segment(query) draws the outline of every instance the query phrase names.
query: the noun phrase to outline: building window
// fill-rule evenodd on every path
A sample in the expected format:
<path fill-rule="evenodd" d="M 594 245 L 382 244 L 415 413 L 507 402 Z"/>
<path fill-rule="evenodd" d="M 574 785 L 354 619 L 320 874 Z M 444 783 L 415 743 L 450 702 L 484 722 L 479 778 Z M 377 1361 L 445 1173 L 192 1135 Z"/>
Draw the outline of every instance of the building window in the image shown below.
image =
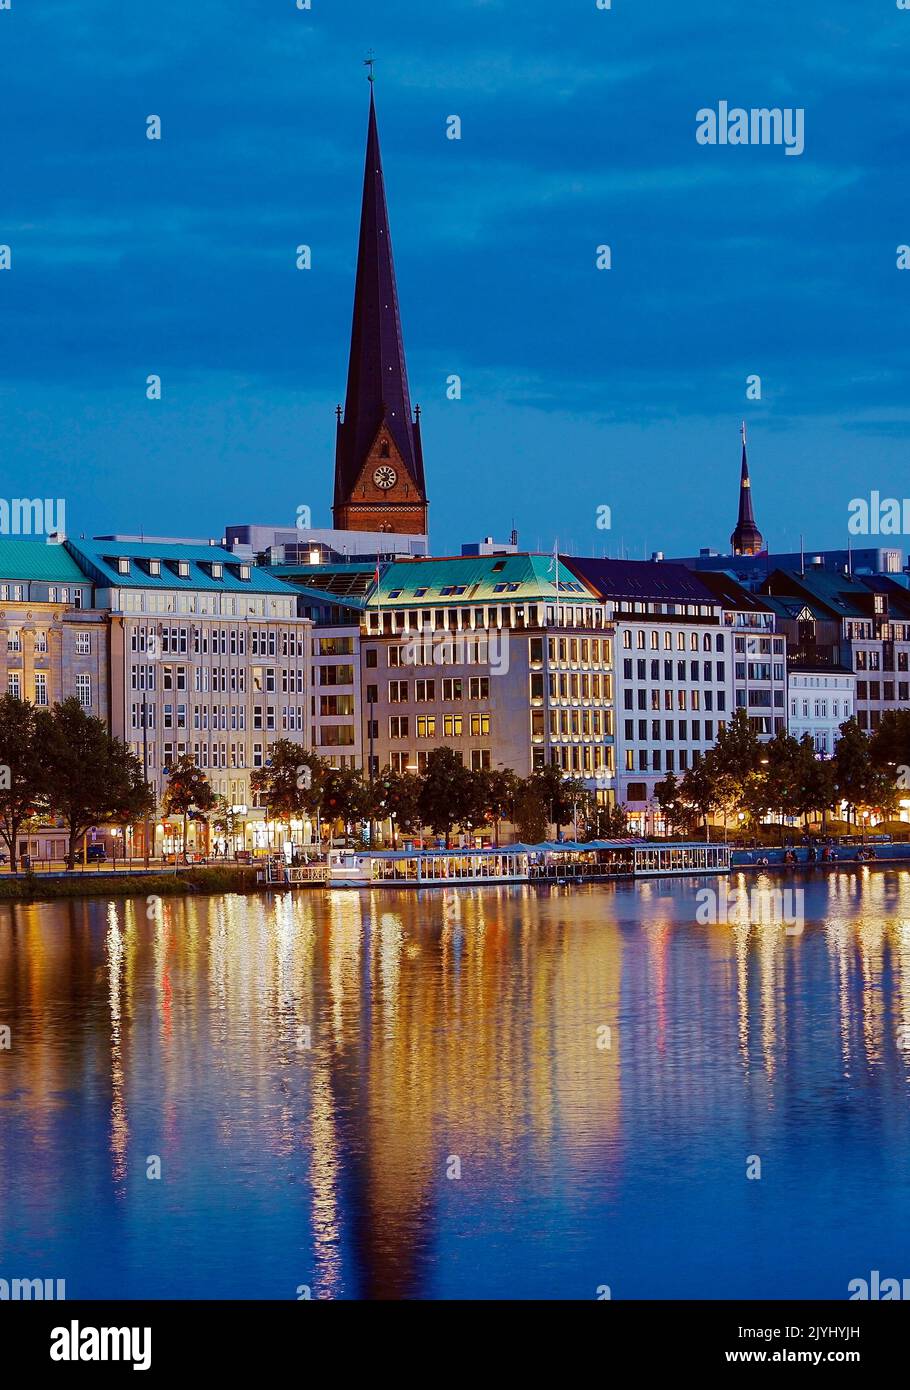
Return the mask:
<path fill-rule="evenodd" d="M 91 698 L 91 679 L 89 675 L 85 674 L 79 674 L 76 679 L 76 695 L 80 705 L 84 708 L 90 708 L 92 703 Z"/>
<path fill-rule="evenodd" d="M 11 671 L 8 675 L 8 694 L 17 698 L 21 698 L 21 680 L 20 673 Z"/>
<path fill-rule="evenodd" d="M 47 676 L 45 672 L 36 672 L 34 679 L 34 690 L 35 688 L 34 701 L 37 706 L 44 706 L 48 705 Z"/>

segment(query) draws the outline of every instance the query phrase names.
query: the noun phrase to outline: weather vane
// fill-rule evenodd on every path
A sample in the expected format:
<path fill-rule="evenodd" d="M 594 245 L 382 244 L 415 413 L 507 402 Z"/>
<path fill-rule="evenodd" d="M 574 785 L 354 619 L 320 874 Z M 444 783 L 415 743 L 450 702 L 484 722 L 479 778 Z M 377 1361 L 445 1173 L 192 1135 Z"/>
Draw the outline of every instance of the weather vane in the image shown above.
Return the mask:
<path fill-rule="evenodd" d="M 364 65 L 369 67 L 368 81 L 372 84 L 375 80 L 374 71 L 374 66 L 375 60 L 372 49 L 371 49 L 367 58 L 364 62 Z"/>

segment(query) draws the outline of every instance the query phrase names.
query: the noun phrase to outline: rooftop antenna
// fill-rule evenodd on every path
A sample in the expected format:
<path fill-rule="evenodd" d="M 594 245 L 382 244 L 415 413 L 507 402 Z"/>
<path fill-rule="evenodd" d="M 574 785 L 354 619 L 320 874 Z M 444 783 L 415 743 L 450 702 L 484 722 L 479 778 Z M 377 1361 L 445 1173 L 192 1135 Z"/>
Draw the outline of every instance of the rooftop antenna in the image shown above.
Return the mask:
<path fill-rule="evenodd" d="M 800 573 L 801 577 L 805 577 L 804 537 L 802 533 L 800 533 Z"/>
<path fill-rule="evenodd" d="M 847 572 L 849 577 L 852 577 L 852 552 L 850 535 L 848 533 L 847 557 L 848 555 Z"/>

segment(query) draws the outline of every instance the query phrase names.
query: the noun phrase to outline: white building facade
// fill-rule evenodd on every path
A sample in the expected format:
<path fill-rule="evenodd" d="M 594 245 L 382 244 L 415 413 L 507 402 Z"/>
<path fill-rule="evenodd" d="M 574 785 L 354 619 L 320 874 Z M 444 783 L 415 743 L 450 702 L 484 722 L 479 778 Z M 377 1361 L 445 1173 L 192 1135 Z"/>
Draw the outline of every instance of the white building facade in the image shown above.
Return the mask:
<path fill-rule="evenodd" d="M 840 725 L 855 715 L 855 699 L 856 675 L 848 670 L 835 671 L 829 668 L 812 669 L 799 667 L 788 672 L 789 734 L 800 741 L 805 734 L 811 735 L 816 752 L 823 757 L 830 757 L 834 751 Z"/>

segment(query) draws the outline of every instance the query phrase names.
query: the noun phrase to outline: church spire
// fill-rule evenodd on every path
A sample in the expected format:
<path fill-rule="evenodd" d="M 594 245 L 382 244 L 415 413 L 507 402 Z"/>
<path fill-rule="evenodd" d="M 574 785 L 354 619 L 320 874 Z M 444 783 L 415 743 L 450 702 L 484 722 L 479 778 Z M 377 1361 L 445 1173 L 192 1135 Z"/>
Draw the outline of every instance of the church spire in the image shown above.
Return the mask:
<path fill-rule="evenodd" d="M 734 555 L 755 555 L 763 550 L 763 538 L 756 524 L 752 505 L 751 484 L 748 466 L 746 444 L 746 427 L 744 421 L 741 426 L 742 444 L 742 455 L 738 518 L 736 527 L 731 536 L 731 544 Z"/>
<path fill-rule="evenodd" d="M 344 529 L 401 531 L 420 534 L 426 532 L 426 501 L 419 422 L 412 417 L 374 98 L 373 57 L 369 60 L 370 104 L 348 378 L 343 420 L 339 419 L 336 437 L 334 524 Z"/>

